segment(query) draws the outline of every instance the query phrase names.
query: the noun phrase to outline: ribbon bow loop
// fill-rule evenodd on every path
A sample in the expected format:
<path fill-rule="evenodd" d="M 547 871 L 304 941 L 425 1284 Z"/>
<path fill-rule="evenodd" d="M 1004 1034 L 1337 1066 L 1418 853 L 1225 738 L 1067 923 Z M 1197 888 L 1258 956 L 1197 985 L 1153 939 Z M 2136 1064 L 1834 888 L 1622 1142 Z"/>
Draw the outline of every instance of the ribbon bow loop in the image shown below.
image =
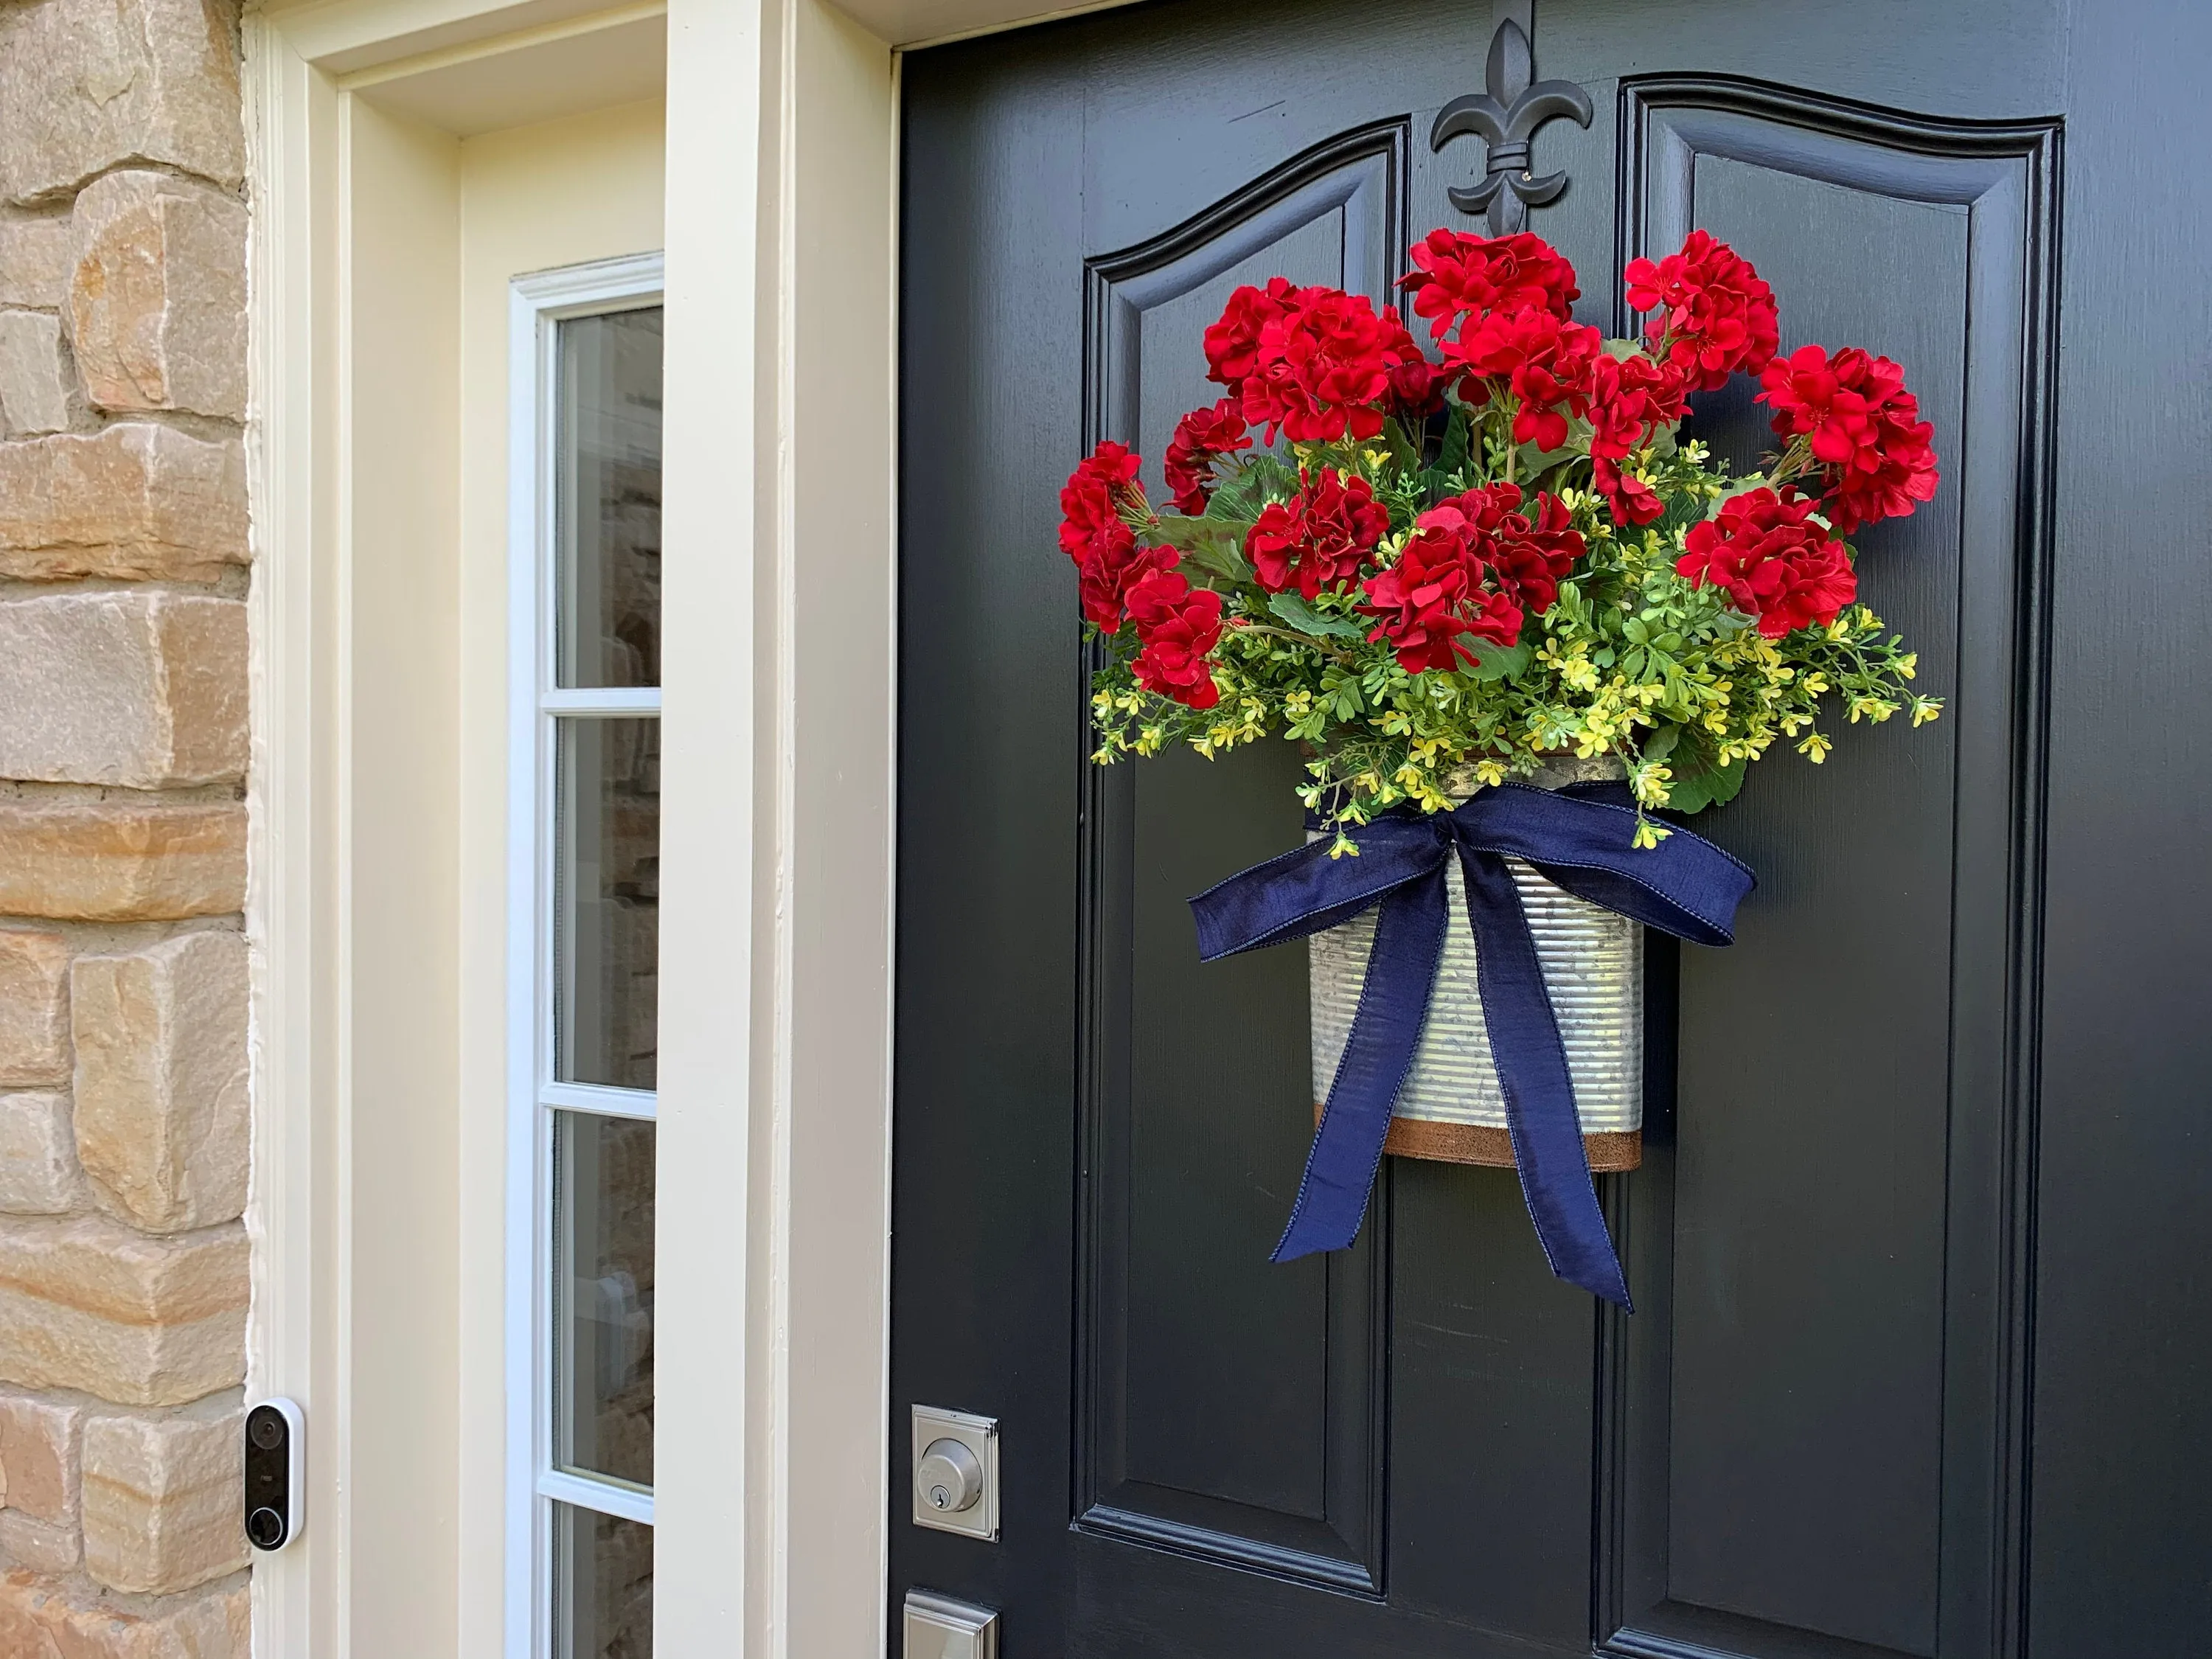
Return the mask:
<path fill-rule="evenodd" d="M 1415 1056 L 1449 924 L 1446 867 L 1457 856 L 1477 952 L 1478 987 L 1522 1188 L 1538 1237 L 1554 1273 L 1626 1309 L 1629 1294 L 1591 1182 L 1562 1042 L 1528 924 L 1506 860 L 1518 858 L 1576 896 L 1685 939 L 1713 945 L 1731 943 L 1735 908 L 1755 884 L 1749 869 L 1711 843 L 1677 827 L 1655 848 L 1632 847 L 1636 808 L 1625 785 L 1584 786 L 1557 792 L 1511 784 L 1481 790 L 1449 813 L 1430 815 L 1403 808 L 1354 831 L 1358 857 L 1333 859 L 1320 840 L 1232 876 L 1191 900 L 1203 961 L 1308 936 L 1381 907 L 1362 994 L 1287 1225 L 1273 1260 L 1348 1247 L 1361 1225 L 1395 1100 Z"/>

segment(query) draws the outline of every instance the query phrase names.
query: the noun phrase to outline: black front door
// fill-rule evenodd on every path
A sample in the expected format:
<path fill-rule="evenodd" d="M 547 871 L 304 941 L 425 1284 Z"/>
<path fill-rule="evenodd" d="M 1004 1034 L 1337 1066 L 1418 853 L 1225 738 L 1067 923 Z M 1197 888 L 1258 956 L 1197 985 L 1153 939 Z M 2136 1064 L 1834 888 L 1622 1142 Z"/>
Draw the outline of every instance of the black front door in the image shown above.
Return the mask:
<path fill-rule="evenodd" d="M 1157 467 L 1176 416 L 1211 398 L 1198 339 L 1233 287 L 1277 274 L 1382 295 L 1429 227 L 1479 228 L 1449 197 L 1482 179 L 1481 139 L 1429 143 L 1438 108 L 1481 86 L 1494 30 L 1527 4 L 1185 0 L 915 53 L 905 65 L 902 745 L 890 1595 L 920 1586 L 1000 1609 L 1006 1659 L 1279 1659 L 1587 1652 L 1794 1659 L 2203 1652 L 2211 1645 L 2211 1139 L 2203 1118 L 2212 909 L 2200 853 L 2207 677 L 2193 669 L 2211 584 L 2200 530 L 2212 213 L 2179 133 L 2212 32 L 2191 7 L 1804 0 L 1543 0 L 1532 22 L 1536 73 L 1582 86 L 1595 117 L 1540 128 L 1528 170 L 1569 180 L 1530 220 L 1583 273 L 1582 318 L 1620 334 L 1618 271 L 1703 225 L 1752 259 L 1781 298 L 1784 343 L 1860 343 L 1905 364 L 1945 465 L 1936 501 L 1863 537 L 1863 591 L 1920 647 L 1922 684 L 1950 701 L 1936 727 L 1848 727 L 1826 768 L 1778 756 L 1698 827 L 1759 872 L 1734 950 L 1653 950 L 1646 1164 L 1601 1186 L 1639 1311 L 1624 1317 L 1549 1277 L 1510 1173 L 1392 1159 L 1354 1250 L 1270 1267 L 1311 1128 L 1304 957 L 1295 946 L 1201 969 L 1184 898 L 1300 838 L 1289 745 L 1088 770 L 1075 581 L 1054 545 L 1057 484 L 1097 438 L 1129 441 Z M 1003 1535 L 988 1544 L 909 1523 L 907 1410 L 916 1402 L 996 1417 L 1003 1456 Z M 1764 428 L 1741 392 L 1700 409 L 1706 437 L 1755 453 Z"/>

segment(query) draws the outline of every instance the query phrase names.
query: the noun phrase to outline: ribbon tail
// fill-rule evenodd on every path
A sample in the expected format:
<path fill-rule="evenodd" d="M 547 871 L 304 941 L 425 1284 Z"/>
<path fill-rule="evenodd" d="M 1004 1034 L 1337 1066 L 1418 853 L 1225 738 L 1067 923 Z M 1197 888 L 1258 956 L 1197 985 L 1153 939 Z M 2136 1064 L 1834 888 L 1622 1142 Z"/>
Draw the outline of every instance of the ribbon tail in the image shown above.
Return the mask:
<path fill-rule="evenodd" d="M 1506 1105 L 1509 1127 L 1527 1207 L 1552 1270 L 1556 1275 L 1626 1310 L 1632 1307 L 1623 1273 L 1600 1210 L 1583 1146 L 1570 1072 L 1534 940 L 1512 875 L 1500 855 L 1462 844 L 1461 861 L 1477 950 L 1478 983 L 1489 1042 Z"/>
<path fill-rule="evenodd" d="M 1393 890 L 1382 902 L 1360 1000 L 1285 1232 L 1270 1258 L 1276 1262 L 1348 1247 L 1358 1233 L 1382 1152 L 1395 1102 L 1418 1046 L 1449 923 L 1444 863 L 1440 860 L 1431 871 Z"/>

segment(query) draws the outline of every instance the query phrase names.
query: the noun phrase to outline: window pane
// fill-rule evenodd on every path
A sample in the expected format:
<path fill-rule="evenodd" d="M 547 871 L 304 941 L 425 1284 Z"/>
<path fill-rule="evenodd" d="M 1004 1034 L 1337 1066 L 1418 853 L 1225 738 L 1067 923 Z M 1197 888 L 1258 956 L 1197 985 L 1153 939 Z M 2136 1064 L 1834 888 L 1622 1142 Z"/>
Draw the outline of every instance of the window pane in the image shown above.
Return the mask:
<path fill-rule="evenodd" d="M 654 1125 L 649 1121 L 559 1111 L 555 1115 L 554 1208 L 556 1285 L 554 1459 L 556 1465 L 650 1486 L 653 1479 Z"/>
<path fill-rule="evenodd" d="M 556 457 L 558 684 L 568 687 L 650 686 L 659 684 L 659 649 L 662 311 L 658 306 L 559 323 L 558 452 Z"/>
<path fill-rule="evenodd" d="M 556 1504 L 554 1659 L 650 1659 L 652 1646 L 653 1528 L 634 1522 Z"/>
<path fill-rule="evenodd" d="M 657 1033 L 657 916 L 659 720 L 573 718 L 558 721 L 556 932 L 555 1069 L 558 1080 L 647 1090 L 655 1087 Z"/>

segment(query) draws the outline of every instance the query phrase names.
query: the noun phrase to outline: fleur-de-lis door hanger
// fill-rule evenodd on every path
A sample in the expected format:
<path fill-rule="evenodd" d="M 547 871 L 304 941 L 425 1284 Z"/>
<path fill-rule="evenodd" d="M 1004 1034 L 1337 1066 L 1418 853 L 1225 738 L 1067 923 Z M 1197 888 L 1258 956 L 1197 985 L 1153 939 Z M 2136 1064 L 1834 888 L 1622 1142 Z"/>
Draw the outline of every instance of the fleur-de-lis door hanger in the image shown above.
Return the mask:
<path fill-rule="evenodd" d="M 1594 118 L 1591 100 L 1580 86 L 1566 81 L 1534 81 L 1533 54 L 1528 30 L 1515 11 L 1528 17 L 1534 9 L 1506 6 L 1495 31 L 1486 60 L 1486 91 L 1457 97 L 1440 109 L 1431 132 L 1431 149 L 1439 153 L 1451 140 L 1468 134 L 1481 137 L 1487 143 L 1485 177 L 1473 186 L 1453 186 L 1448 192 L 1452 204 L 1470 216 L 1487 214 L 1490 234 L 1501 237 L 1525 229 L 1528 207 L 1550 204 L 1565 191 L 1569 180 L 1565 171 L 1535 175 L 1532 164 L 1532 141 L 1538 130 L 1555 118 L 1567 117 L 1586 129 Z"/>

